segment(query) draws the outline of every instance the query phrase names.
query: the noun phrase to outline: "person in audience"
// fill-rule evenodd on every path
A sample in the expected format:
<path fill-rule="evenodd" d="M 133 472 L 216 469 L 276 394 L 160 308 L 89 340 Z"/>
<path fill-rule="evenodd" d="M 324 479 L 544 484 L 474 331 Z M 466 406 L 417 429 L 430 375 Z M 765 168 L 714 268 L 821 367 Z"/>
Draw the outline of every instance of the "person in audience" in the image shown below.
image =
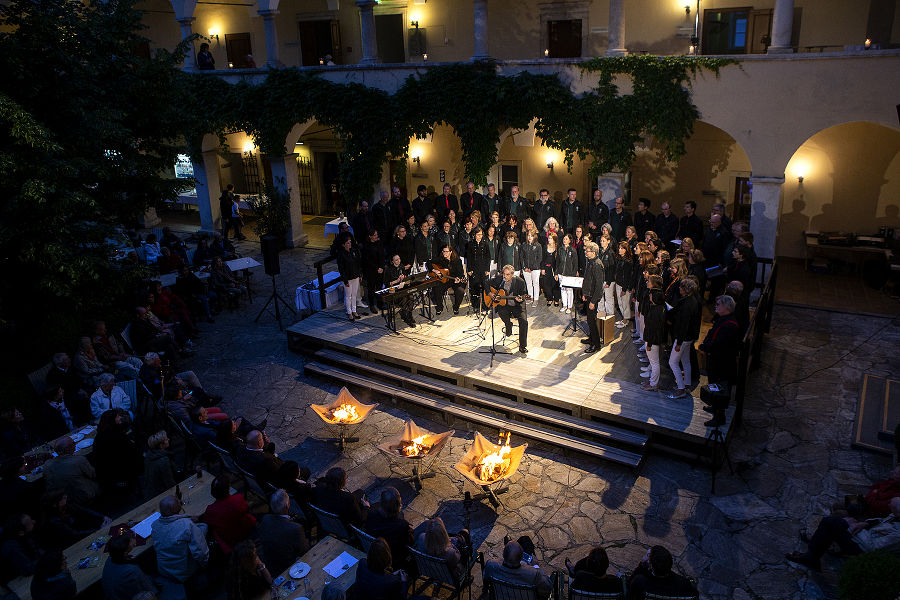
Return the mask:
<path fill-rule="evenodd" d="M 84 455 L 75 455 L 76 445 L 72 438 L 68 436 L 64 436 L 57 441 L 55 449 L 58 456 L 44 464 L 44 477 L 48 490 L 63 490 L 68 497 L 69 501 L 80 506 L 88 506 L 100 496 L 100 487 L 98 483 L 95 468 Z"/>
<path fill-rule="evenodd" d="M 45 494 L 41 502 L 43 508 L 42 515 L 36 530 L 36 535 L 42 548 L 64 550 L 88 535 L 104 527 L 108 527 L 111 523 L 110 519 L 85 507 L 78 507 L 69 504 L 66 494 L 61 490 L 52 490 Z"/>
<path fill-rule="evenodd" d="M 183 257 L 176 252 L 165 246 L 161 247 L 161 255 L 157 263 L 157 268 L 160 274 L 176 273 L 185 264 Z"/>
<path fill-rule="evenodd" d="M 200 308 L 200 314 L 206 318 L 207 322 L 214 323 L 213 315 L 218 314 L 219 310 L 216 306 L 217 296 L 215 292 L 210 290 L 204 282 L 185 265 L 178 269 L 178 275 L 174 286 L 174 290 L 177 295 L 187 301 L 194 301 Z"/>
<path fill-rule="evenodd" d="M 146 239 L 141 245 L 144 250 L 145 260 L 147 264 L 152 265 L 156 264 L 161 255 L 161 248 L 156 235 L 151 233 L 152 234 L 147 235 Z"/>
<path fill-rule="evenodd" d="M 209 244 L 209 252 L 212 259 L 219 257 L 224 261 L 228 261 L 238 257 L 234 246 L 231 241 L 226 239 L 218 232 L 216 232 Z"/>
<path fill-rule="evenodd" d="M 671 553 L 664 547 L 657 545 L 648 550 L 633 573 L 628 583 L 628 600 L 643 600 L 646 592 L 677 596 L 687 596 L 696 595 L 697 591 L 688 578 L 672 572 L 673 560 Z"/>
<path fill-rule="evenodd" d="M 253 534 L 261 558 L 270 568 L 274 573 L 280 573 L 287 569 L 296 559 L 306 553 L 309 549 L 309 545 L 303 525 L 293 522 L 289 513 L 290 505 L 290 497 L 284 489 L 278 489 L 271 495 L 269 504 L 270 512 L 261 516 Z"/>
<path fill-rule="evenodd" d="M 226 267 L 221 256 L 217 256 L 213 258 L 209 281 L 210 288 L 215 291 L 217 295 L 228 300 L 230 306 L 236 307 L 239 299 L 241 295 L 247 292 L 246 287 L 234 277 Z"/>
<path fill-rule="evenodd" d="M 121 380 L 137 379 L 139 371 L 143 364 L 141 359 L 126 352 L 124 348 L 114 335 L 108 334 L 105 321 L 96 321 L 93 325 L 93 336 L 92 340 L 95 353 L 99 361 L 105 365 L 109 371 L 115 371 Z"/>
<path fill-rule="evenodd" d="M 200 521 L 207 524 L 210 538 L 215 540 L 224 554 L 229 555 L 238 543 L 247 539 L 256 526 L 256 518 L 250 514 L 248 505 L 243 495 L 239 493 L 230 494 L 231 480 L 230 474 L 226 472 L 215 478 L 211 485 L 211 493 L 215 501 L 209 505 L 201 516 Z"/>
<path fill-rule="evenodd" d="M 212 257 L 209 247 L 209 241 L 204 237 L 199 239 L 197 245 L 193 258 L 193 267 L 203 267 L 208 265 L 211 263 Z"/>
<path fill-rule="evenodd" d="M 109 557 L 104 566 L 102 576 L 102 587 L 105 600 L 133 600 L 138 594 L 145 593 L 156 594 L 157 588 L 153 581 L 140 567 L 130 555 L 136 546 L 136 541 L 133 533 L 129 529 L 112 538 L 107 545 Z"/>
<path fill-rule="evenodd" d="M 330 582 L 323 587 L 322 591 L 321 600 L 346 600 L 346 593 L 337 582 Z"/>
<path fill-rule="evenodd" d="M 140 379 L 155 398 L 161 398 L 163 389 L 169 389 L 176 388 L 191 392 L 195 397 L 194 401 L 207 407 L 222 400 L 221 396 L 215 394 L 207 393 L 196 375 L 193 371 L 184 371 L 179 373 L 168 365 L 164 365 L 160 356 L 154 352 L 149 352 L 144 358 L 144 365 L 140 372 Z M 212 414 L 221 411 L 211 411 Z"/>
<path fill-rule="evenodd" d="M 302 506 L 306 507 L 309 503 L 312 497 L 312 487 L 309 482 L 311 475 L 310 469 L 306 467 L 301 467 L 296 461 L 288 460 L 283 462 L 279 468 L 274 484 L 277 487 L 283 489 Z"/>
<path fill-rule="evenodd" d="M 315 505 L 319 508 L 330 513 L 338 515 L 344 523 L 362 527 L 367 520 L 369 505 L 361 490 L 352 493 L 344 489 L 346 484 L 347 476 L 346 471 L 340 467 L 333 467 L 327 472 L 326 476 L 318 481 L 313 491 Z"/>
<path fill-rule="evenodd" d="M 20 576 L 28 576 L 34 573 L 37 562 L 41 555 L 41 551 L 34 538 L 35 521 L 27 514 L 17 513 L 7 518 L 4 523 L 2 533 L 2 545 L 0 545 L 0 581 L 5 582 Z"/>
<path fill-rule="evenodd" d="M 85 388 L 81 379 L 71 367 L 71 361 L 67 353 L 58 353 L 53 356 L 52 363 L 53 364 L 46 377 L 46 384 L 51 385 L 57 384 L 64 389 L 64 400 L 76 424 L 87 422 L 90 418 L 89 401 L 90 394 Z"/>
<path fill-rule="evenodd" d="M 227 600 L 256 600 L 272 589 L 273 578 L 269 570 L 258 555 L 256 546 L 252 540 L 245 540 L 238 544 L 232 555 L 227 573 Z"/>
<path fill-rule="evenodd" d="M 61 550 L 52 550 L 39 558 L 36 564 L 30 587 L 31 596 L 32 600 L 73 600 L 77 594 L 77 586 L 68 568 L 66 558 Z"/>
<path fill-rule="evenodd" d="M 73 361 L 73 366 L 76 372 L 88 388 L 95 388 L 98 384 L 98 379 L 101 374 L 108 371 L 107 367 L 99 360 L 95 352 L 90 337 L 81 337 L 79 340 L 78 350 L 75 355 Z"/>
<path fill-rule="evenodd" d="M 179 350 L 173 335 L 155 326 L 150 319 L 151 314 L 146 308 L 140 306 L 135 308 L 135 317 L 131 323 L 131 337 L 135 350 L 142 355 L 151 352 L 163 352 L 174 363 L 176 357 L 190 354 L 186 351 L 183 355 Z"/>
<path fill-rule="evenodd" d="M 251 430 L 246 437 L 246 445 L 237 455 L 237 462 L 254 476 L 261 484 L 274 482 L 283 461 L 274 454 L 273 447 L 264 433 L 258 430 Z"/>
<path fill-rule="evenodd" d="M 184 584 L 190 583 L 189 587 L 202 587 L 201 575 L 208 561 L 209 551 L 206 541 L 206 524 L 196 523 L 193 517 L 182 513 L 183 502 L 174 496 L 167 496 L 160 501 L 159 507 L 160 517 L 150 526 L 156 555 L 158 572 L 163 577 Z"/>
<path fill-rule="evenodd" d="M 144 464 L 142 453 L 130 433 L 131 420 L 129 414 L 121 409 L 110 409 L 101 414 L 91 455 L 96 471 L 96 477 L 106 499 L 116 498 L 127 499 L 137 488 L 138 479 L 143 472 Z"/>
<path fill-rule="evenodd" d="M 854 556 L 862 553 L 880 550 L 895 553 L 900 552 L 900 496 L 891 499 L 889 503 L 891 514 L 886 517 L 859 521 L 852 517 L 827 516 L 821 520 L 812 536 L 804 540 L 808 547 L 806 553 L 794 552 L 785 555 L 787 560 L 804 566 L 814 571 L 819 571 L 821 558 L 833 543 L 837 543 L 844 554 Z"/>
<path fill-rule="evenodd" d="M 865 518 L 881 518 L 889 516 L 891 512 L 890 504 L 892 499 L 900 496 L 900 465 L 897 465 L 890 473 L 886 479 L 878 481 L 871 486 L 858 506 L 848 511 L 850 516 L 858 519 Z"/>
<path fill-rule="evenodd" d="M 69 433 L 74 427 L 74 422 L 64 402 L 64 391 L 59 385 L 48 386 L 42 397 L 39 409 L 40 417 L 39 423 L 40 429 L 40 436 L 45 440 L 54 440 Z"/>
<path fill-rule="evenodd" d="M 169 289 L 164 287 L 160 281 L 155 281 L 150 284 L 154 299 L 151 310 L 161 318 L 164 322 L 177 322 L 184 330 L 186 334 L 191 337 L 200 335 L 193 321 L 189 308 L 183 299 Z"/>
<path fill-rule="evenodd" d="M 90 407 L 92 416 L 94 422 L 98 422 L 102 414 L 112 409 L 120 409 L 126 411 L 133 419 L 131 400 L 121 387 L 116 386 L 115 376 L 109 373 L 104 373 L 99 376 L 99 387 L 92 395 L 90 399 Z"/>
<path fill-rule="evenodd" d="M 401 570 L 393 571 L 391 550 L 386 540 L 379 537 L 371 545 L 366 557 L 361 560 L 357 568 L 355 587 L 357 594 L 364 593 L 366 600 L 405 600 L 407 596 L 408 578 L 405 572 Z"/>
<path fill-rule="evenodd" d="M 471 544 L 468 531 L 463 530 L 458 534 L 453 536 L 449 535 L 441 517 L 436 517 L 427 521 L 423 532 L 419 534 L 416 543 L 416 549 L 430 556 L 444 559 L 450 572 L 459 577 L 464 573 L 467 559 L 471 552 Z"/>
<path fill-rule="evenodd" d="M 40 443 L 40 439 L 26 422 L 22 413 L 16 408 L 8 408 L 0 412 L 0 454 L 5 457 L 21 456 L 31 450 Z"/>
<path fill-rule="evenodd" d="M 399 492 L 396 488 L 389 486 L 382 490 L 380 502 L 376 509 L 369 512 L 366 524 L 366 532 L 374 537 L 385 539 L 389 545 L 394 564 L 398 568 L 406 568 L 408 556 L 407 547 L 414 543 L 412 525 L 401 515 L 401 497 Z"/>
<path fill-rule="evenodd" d="M 25 473 L 25 461 L 22 454 L 5 458 L 0 463 L 0 519 L 6 515 L 30 511 L 38 503 L 40 496 L 43 491 L 43 486 L 38 483 L 29 483 L 19 477 Z"/>
<path fill-rule="evenodd" d="M 608 573 L 609 559 L 606 550 L 600 546 L 594 546 L 588 555 L 573 565 L 569 558 L 564 559 L 570 579 L 572 577 L 571 589 L 594 593 L 614 593 L 623 591 L 623 582 L 619 577 Z"/>
<path fill-rule="evenodd" d="M 534 586 L 536 598 L 549 598 L 552 587 L 550 578 L 536 565 L 532 565 L 523 561 L 524 553 L 521 545 L 516 541 L 509 541 L 503 549 L 503 561 L 488 561 L 485 566 L 484 573 L 484 579 L 488 581 L 494 578 L 508 582 L 523 585 Z"/>
<path fill-rule="evenodd" d="M 145 497 L 152 497 L 175 486 L 176 469 L 172 461 L 171 454 L 168 450 L 170 442 L 166 431 L 163 429 L 147 438 L 148 451 L 144 457 L 144 466 L 143 489 Z"/>

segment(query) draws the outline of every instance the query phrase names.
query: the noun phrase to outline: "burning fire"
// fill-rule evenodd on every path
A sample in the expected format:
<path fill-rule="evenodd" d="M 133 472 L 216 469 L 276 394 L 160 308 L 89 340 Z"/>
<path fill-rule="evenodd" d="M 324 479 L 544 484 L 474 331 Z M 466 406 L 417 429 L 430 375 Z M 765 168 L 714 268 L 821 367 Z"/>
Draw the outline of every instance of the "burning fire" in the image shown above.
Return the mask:
<path fill-rule="evenodd" d="M 342 404 L 332 412 L 332 417 L 335 422 L 353 422 L 360 418 L 356 407 L 349 404 Z"/>
<path fill-rule="evenodd" d="M 499 449 L 480 458 L 479 462 L 475 465 L 474 472 L 479 479 L 486 482 L 492 482 L 502 477 L 509 468 L 511 463 L 510 456 L 511 449 L 510 444 L 510 432 L 507 432 L 505 443 L 501 432 L 498 443 Z"/>
<path fill-rule="evenodd" d="M 422 435 L 410 440 L 401 442 L 400 453 L 406 456 L 417 456 L 425 454 L 429 452 L 433 445 L 424 443 L 428 435 Z"/>

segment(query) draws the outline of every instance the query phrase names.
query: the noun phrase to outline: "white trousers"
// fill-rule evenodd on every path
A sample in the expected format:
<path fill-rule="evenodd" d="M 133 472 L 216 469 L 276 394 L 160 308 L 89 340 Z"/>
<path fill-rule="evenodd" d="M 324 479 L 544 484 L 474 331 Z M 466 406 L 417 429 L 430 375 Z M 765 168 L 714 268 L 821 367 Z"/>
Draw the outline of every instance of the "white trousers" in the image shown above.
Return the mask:
<path fill-rule="evenodd" d="M 650 366 L 650 377 L 649 382 L 652 387 L 657 387 L 660 379 L 660 344 L 654 344 L 649 348 L 645 347 Z"/>
<path fill-rule="evenodd" d="M 692 379 L 690 356 L 690 351 L 693 341 L 685 341 L 680 344 L 681 351 L 676 350 L 677 345 L 673 345 L 669 359 L 669 365 L 672 370 L 675 377 L 676 386 L 678 390 L 684 390 L 691 383 Z M 682 376 L 682 368 L 684 372 L 684 376 Z"/>
<path fill-rule="evenodd" d="M 537 302 L 540 294 L 540 269 L 536 269 L 526 272 L 523 268 L 522 272 L 522 276 L 526 284 L 527 294 L 532 298 L 532 302 Z"/>
<path fill-rule="evenodd" d="M 635 325 L 639 338 L 643 340 L 644 326 L 644 317 L 641 313 L 641 315 L 637 315 L 635 321 Z"/>
<path fill-rule="evenodd" d="M 345 309 L 348 315 L 356 312 L 357 303 L 359 299 L 360 278 L 356 278 L 349 281 L 349 286 L 344 286 L 344 299 Z"/>
<path fill-rule="evenodd" d="M 573 307 L 574 293 L 574 288 L 563 286 L 561 286 L 561 298 L 563 307 L 571 309 Z"/>
<path fill-rule="evenodd" d="M 614 295 L 621 311 L 623 320 L 629 320 L 631 317 L 631 293 L 618 284 L 614 284 Z M 624 290 L 624 295 L 621 294 Z"/>
<path fill-rule="evenodd" d="M 615 300 L 614 296 L 615 290 L 614 288 L 615 284 L 610 284 L 609 287 L 604 287 L 604 296 L 603 300 L 604 306 L 604 312 L 606 316 L 615 316 Z"/>

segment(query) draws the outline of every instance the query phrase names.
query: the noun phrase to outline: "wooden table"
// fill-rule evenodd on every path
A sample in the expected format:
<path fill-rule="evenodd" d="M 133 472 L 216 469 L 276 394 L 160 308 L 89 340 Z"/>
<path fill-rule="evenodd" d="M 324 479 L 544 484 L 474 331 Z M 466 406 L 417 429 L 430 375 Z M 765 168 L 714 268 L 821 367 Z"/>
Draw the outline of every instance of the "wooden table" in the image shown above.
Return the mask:
<path fill-rule="evenodd" d="M 250 284 L 250 274 L 248 269 L 263 266 L 253 258 L 247 257 L 229 260 L 225 263 L 231 272 L 235 273 L 239 271 L 243 271 L 243 279 L 247 289 L 248 297 L 252 302 L 252 292 Z"/>
<path fill-rule="evenodd" d="M 92 445 L 78 447 L 85 440 L 94 439 L 97 431 L 97 427 L 92 425 L 85 425 L 61 437 L 71 437 L 76 433 L 83 433 L 83 437 L 76 442 L 76 455 L 86 455 L 92 452 Z M 23 476 L 26 482 L 32 483 L 43 478 L 43 467 L 49 460 L 39 464 L 34 464 L 34 468 Z M 26 465 L 31 457 L 35 458 L 41 455 L 46 455 L 48 452 L 45 447 L 38 447 L 25 454 Z M 49 447 L 52 457 L 56 456 L 54 449 L 60 437 L 44 445 Z"/>
<path fill-rule="evenodd" d="M 862 276 L 863 266 L 867 260 L 877 260 L 885 264 L 889 263 L 892 257 L 892 252 L 888 249 L 876 246 L 847 246 L 819 243 L 818 233 L 810 232 L 804 232 L 805 266 L 808 270 L 810 261 L 817 256 L 823 256 L 827 258 L 835 258 L 853 264 L 857 275 Z"/>
<path fill-rule="evenodd" d="M 89 547 L 99 536 L 108 534 L 108 528 L 97 531 L 69 547 L 64 552 L 70 572 L 77 585 L 77 592 L 80 594 L 101 580 L 104 566 L 109 555 L 101 549 L 93 550 Z M 214 476 L 203 470 L 203 476 L 199 481 L 195 474 L 179 483 L 185 505 L 184 509 L 187 514 L 199 516 L 213 500 L 210 489 Z M 175 488 L 171 488 L 114 520 L 113 525 L 132 521 L 138 523 L 159 510 L 159 503 L 164 498 L 175 494 Z M 21 600 L 31 599 L 30 590 L 32 577 L 17 577 L 9 583 L 9 588 L 18 595 Z M 99 562 L 96 566 L 84 569 L 77 569 L 77 564 L 84 559 L 99 556 Z M 152 538 L 148 538 L 146 544 L 138 546 L 131 552 L 132 556 L 137 556 L 152 547 Z"/>
<path fill-rule="evenodd" d="M 304 562 L 310 565 L 310 571 L 306 578 L 309 582 L 309 592 L 308 597 L 312 599 L 321 597 L 322 590 L 327 582 L 334 581 L 345 592 L 355 581 L 358 562 L 348 569 L 335 580 L 322 569 L 342 553 L 346 552 L 358 559 L 365 558 L 366 554 L 360 550 L 341 541 L 331 536 L 320 541 L 305 554 L 292 564 L 299 562 Z M 295 591 L 289 594 L 279 594 L 279 598 L 286 598 L 292 600 L 303 597 L 305 592 L 302 579 L 300 580 L 293 580 L 297 587 Z M 290 580 L 289 568 L 280 574 L 286 580 Z M 284 592 L 283 588 L 279 586 L 279 592 Z"/>

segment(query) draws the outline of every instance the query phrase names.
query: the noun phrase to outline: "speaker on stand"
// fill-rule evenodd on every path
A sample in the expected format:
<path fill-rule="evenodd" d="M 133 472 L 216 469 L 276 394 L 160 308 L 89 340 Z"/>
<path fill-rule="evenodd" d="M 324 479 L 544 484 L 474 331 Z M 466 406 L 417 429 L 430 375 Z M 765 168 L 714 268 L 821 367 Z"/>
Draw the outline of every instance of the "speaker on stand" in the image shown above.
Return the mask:
<path fill-rule="evenodd" d="M 272 292 L 269 298 L 253 322 L 258 322 L 263 313 L 267 310 L 270 303 L 274 303 L 275 317 L 279 325 L 279 330 L 283 330 L 279 305 L 280 301 L 291 313 L 296 314 L 293 308 L 278 294 L 275 277 L 280 274 L 280 266 L 278 242 L 278 237 L 271 235 L 265 235 L 260 238 L 261 247 L 263 256 L 265 273 L 271 276 L 272 280 Z"/>

